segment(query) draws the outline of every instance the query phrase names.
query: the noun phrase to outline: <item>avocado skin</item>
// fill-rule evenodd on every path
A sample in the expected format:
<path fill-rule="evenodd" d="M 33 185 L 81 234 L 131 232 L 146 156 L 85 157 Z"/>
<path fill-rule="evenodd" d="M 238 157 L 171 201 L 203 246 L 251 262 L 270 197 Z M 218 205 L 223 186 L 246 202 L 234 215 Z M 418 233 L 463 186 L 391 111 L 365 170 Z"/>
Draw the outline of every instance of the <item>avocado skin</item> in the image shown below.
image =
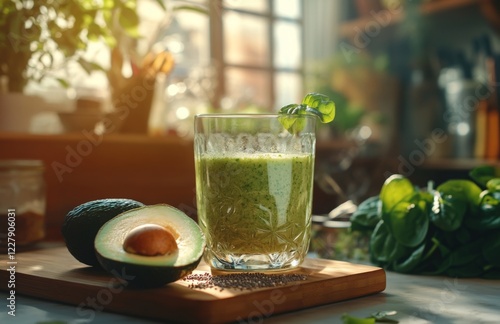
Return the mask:
<path fill-rule="evenodd" d="M 80 205 L 68 212 L 63 223 L 61 231 L 68 250 L 78 261 L 91 266 L 101 266 L 95 254 L 94 243 L 95 236 L 101 227 L 110 219 L 126 211 L 144 206 L 143 203 L 131 199 L 119 198 L 110 198 L 106 199 L 101 199 L 87 202 Z"/>
<path fill-rule="evenodd" d="M 174 282 L 190 274 L 199 264 L 202 258 L 202 255 L 196 260 L 189 264 L 175 267 L 169 266 L 162 267 L 160 266 L 151 266 L 128 263 L 107 259 L 96 252 L 97 258 L 103 269 L 114 276 L 119 278 L 126 282 L 126 286 L 130 288 L 142 289 L 155 288 L 161 287 L 169 283 Z"/>

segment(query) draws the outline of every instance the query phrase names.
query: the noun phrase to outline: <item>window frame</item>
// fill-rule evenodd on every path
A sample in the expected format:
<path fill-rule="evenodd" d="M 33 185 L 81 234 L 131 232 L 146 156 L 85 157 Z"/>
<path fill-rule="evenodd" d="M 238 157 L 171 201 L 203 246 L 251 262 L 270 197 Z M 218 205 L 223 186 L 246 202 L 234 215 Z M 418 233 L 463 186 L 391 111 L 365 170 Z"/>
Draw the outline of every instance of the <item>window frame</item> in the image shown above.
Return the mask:
<path fill-rule="evenodd" d="M 216 85 L 211 104 L 216 110 L 220 110 L 220 104 L 227 92 L 227 81 L 225 76 L 227 69 L 240 69 L 252 71 L 263 71 L 268 72 L 270 88 L 267 100 L 270 104 L 269 110 L 273 111 L 276 99 L 276 75 L 281 72 L 296 73 L 300 79 L 300 85 L 303 90 L 305 86 L 304 77 L 305 54 L 304 37 L 304 0 L 297 0 L 299 3 L 301 15 L 297 18 L 279 16 L 275 14 L 273 0 L 266 0 L 268 8 L 267 12 L 256 12 L 248 10 L 233 8 L 224 6 L 224 0 L 210 0 L 209 15 L 210 58 L 214 65 L 216 73 Z M 225 47 L 223 16 L 225 11 L 234 12 L 240 14 L 253 16 L 266 19 L 269 37 L 268 40 L 269 55 L 266 66 L 259 66 L 248 64 L 240 64 L 227 62 L 224 55 L 224 45 Z M 299 27 L 300 33 L 300 41 L 301 55 L 299 67 L 295 68 L 282 67 L 276 66 L 274 58 L 276 50 L 274 42 L 274 34 L 275 24 L 277 21 L 295 23 Z"/>

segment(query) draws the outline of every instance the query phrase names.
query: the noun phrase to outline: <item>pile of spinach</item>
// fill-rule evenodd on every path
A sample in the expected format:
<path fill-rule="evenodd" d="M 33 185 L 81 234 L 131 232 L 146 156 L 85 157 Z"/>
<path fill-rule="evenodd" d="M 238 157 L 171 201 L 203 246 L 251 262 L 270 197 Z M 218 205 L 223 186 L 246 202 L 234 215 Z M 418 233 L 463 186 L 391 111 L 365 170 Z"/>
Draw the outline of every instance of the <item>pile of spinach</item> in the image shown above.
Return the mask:
<path fill-rule="evenodd" d="M 351 218 L 351 230 L 371 233 L 370 245 L 369 249 L 371 262 L 386 269 L 404 273 L 443 275 L 455 277 L 477 277 L 500 279 L 500 169 L 489 166 L 474 168 L 469 174 L 472 180 L 464 179 L 451 179 L 434 188 L 431 182 L 427 188 L 419 188 L 413 185 L 409 179 L 401 175 L 393 175 L 385 181 L 379 194 L 362 202 Z"/>

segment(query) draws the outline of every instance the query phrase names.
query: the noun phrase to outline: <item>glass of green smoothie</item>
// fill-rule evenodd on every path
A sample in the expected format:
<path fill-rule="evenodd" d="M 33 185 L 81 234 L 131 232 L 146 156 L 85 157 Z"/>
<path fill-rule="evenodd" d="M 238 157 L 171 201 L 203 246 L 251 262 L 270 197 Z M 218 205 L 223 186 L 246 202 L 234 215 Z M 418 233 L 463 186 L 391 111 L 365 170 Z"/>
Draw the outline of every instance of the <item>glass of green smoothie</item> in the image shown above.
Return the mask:
<path fill-rule="evenodd" d="M 304 259 L 308 250 L 311 232 L 312 195 L 315 149 L 315 116 L 307 115 L 294 116 L 294 127 L 286 129 L 277 114 L 207 114 L 195 116 L 195 144 L 196 192 L 199 223 L 207 238 L 207 250 L 205 254 L 205 260 L 212 268 L 230 270 L 280 270 L 297 267 Z"/>

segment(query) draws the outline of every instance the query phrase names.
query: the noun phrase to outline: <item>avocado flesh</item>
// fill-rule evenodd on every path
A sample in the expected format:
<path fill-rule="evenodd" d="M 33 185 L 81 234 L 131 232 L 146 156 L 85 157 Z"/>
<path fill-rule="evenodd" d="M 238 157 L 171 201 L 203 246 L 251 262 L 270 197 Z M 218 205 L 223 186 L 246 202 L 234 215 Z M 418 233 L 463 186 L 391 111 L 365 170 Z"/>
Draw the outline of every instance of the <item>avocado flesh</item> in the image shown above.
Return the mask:
<path fill-rule="evenodd" d="M 166 204 L 146 206 L 125 212 L 112 219 L 102 226 L 95 238 L 95 248 L 97 259 L 103 268 L 114 275 L 126 280 L 131 287 L 151 288 L 159 287 L 182 278 L 193 271 L 199 264 L 205 248 L 205 239 L 197 223 L 179 210 Z M 178 249 L 174 254 L 155 256 L 144 256 L 126 252 L 122 246 L 129 231 L 142 224 L 155 224 L 166 227 L 176 239 Z"/>
<path fill-rule="evenodd" d="M 144 206 L 143 203 L 131 199 L 119 198 L 109 198 L 90 201 L 80 205 L 68 212 L 64 220 L 61 230 L 64 239 L 68 250 L 78 261 L 91 266 L 100 266 L 95 254 L 94 245 L 95 237 L 101 227 L 109 220 L 125 211 Z"/>

